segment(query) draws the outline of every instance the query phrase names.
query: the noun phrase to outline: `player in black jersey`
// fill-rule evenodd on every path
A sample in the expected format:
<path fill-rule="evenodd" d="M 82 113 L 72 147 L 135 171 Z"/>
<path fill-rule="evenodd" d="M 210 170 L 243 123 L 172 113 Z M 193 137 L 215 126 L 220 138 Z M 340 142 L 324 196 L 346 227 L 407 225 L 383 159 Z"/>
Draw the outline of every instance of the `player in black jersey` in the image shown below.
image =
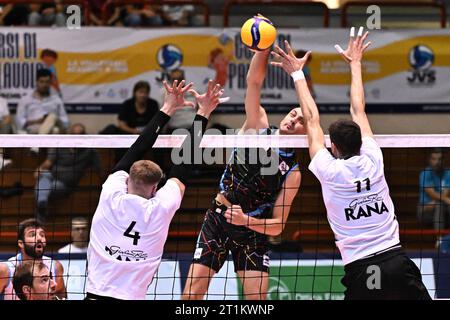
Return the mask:
<path fill-rule="evenodd" d="M 242 283 L 244 295 L 248 299 L 265 299 L 267 294 L 269 261 L 268 252 L 268 236 L 278 236 L 283 230 L 290 211 L 290 207 L 300 185 L 301 177 L 293 150 L 268 149 L 264 156 L 271 157 L 270 165 L 277 164 L 271 175 L 261 171 L 265 166 L 262 161 L 250 161 L 255 149 L 235 149 L 220 182 L 220 190 L 206 214 L 198 239 L 183 295 L 183 299 L 202 299 L 207 290 L 212 276 L 218 272 L 225 262 L 230 251 L 232 255 L 235 269 Z M 269 126 L 268 118 L 264 109 L 260 104 L 260 96 L 266 72 L 270 52 L 268 50 L 254 53 L 247 76 L 247 88 L 245 100 L 246 121 L 238 134 L 249 134 L 249 130 L 255 133 L 288 135 L 305 133 L 301 108 L 294 108 L 283 118 L 277 130 Z"/>

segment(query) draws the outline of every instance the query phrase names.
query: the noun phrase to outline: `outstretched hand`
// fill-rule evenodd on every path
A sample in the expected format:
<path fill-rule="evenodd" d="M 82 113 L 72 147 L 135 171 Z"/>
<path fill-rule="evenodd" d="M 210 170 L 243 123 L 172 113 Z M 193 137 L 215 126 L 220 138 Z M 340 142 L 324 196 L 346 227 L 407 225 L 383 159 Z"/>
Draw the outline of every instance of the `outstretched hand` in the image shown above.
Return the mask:
<path fill-rule="evenodd" d="M 214 82 L 210 79 L 207 86 L 207 90 L 204 94 L 199 94 L 196 90 L 192 89 L 189 90 L 189 93 L 193 95 L 198 105 L 198 112 L 199 114 L 208 118 L 211 113 L 215 110 L 219 103 L 227 102 L 230 99 L 227 97 L 221 98 L 224 92 L 223 88 L 218 84 L 214 85 Z"/>
<path fill-rule="evenodd" d="M 364 51 L 371 45 L 371 42 L 364 43 L 369 33 L 370 32 L 366 31 L 363 36 L 363 27 L 360 27 L 357 34 L 356 39 L 355 38 L 355 29 L 353 26 L 350 31 L 350 36 L 347 49 L 343 50 L 337 43 L 335 46 L 336 49 L 344 59 L 347 63 L 356 62 L 361 62 Z"/>
<path fill-rule="evenodd" d="M 176 79 L 170 87 L 165 80 L 163 84 L 165 89 L 165 93 L 164 104 L 161 110 L 165 112 L 170 115 L 174 113 L 179 109 L 186 107 L 195 107 L 195 102 L 187 101 L 184 96 L 187 91 L 191 89 L 193 83 L 189 83 L 189 84 L 185 86 L 185 80 L 182 80 L 179 84 Z"/>
<path fill-rule="evenodd" d="M 272 61 L 270 65 L 283 68 L 283 70 L 289 74 L 291 74 L 296 71 L 302 70 L 305 65 L 306 64 L 311 53 L 309 50 L 302 58 L 297 58 L 294 53 L 288 41 L 285 41 L 285 46 L 287 50 L 287 53 L 277 45 L 274 52 L 273 50 L 271 53 L 278 61 Z"/>

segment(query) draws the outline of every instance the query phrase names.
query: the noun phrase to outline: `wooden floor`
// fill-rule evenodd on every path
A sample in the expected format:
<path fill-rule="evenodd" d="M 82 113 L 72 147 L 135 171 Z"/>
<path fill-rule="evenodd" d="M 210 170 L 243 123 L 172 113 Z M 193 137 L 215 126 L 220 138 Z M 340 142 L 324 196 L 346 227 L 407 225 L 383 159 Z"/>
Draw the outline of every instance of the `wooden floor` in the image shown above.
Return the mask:
<path fill-rule="evenodd" d="M 427 149 L 383 149 L 386 176 L 394 203 L 402 235 L 401 237 L 404 247 L 411 249 L 432 249 L 437 238 L 426 231 L 429 227 L 418 224 L 416 220 L 416 208 L 418 197 L 418 175 L 426 163 Z M 283 234 L 272 242 L 287 241 L 294 250 L 315 251 L 331 251 L 335 249 L 332 233 L 327 220 L 319 183 L 308 169 L 309 159 L 306 150 L 301 150 L 302 185 L 294 201 L 288 221 Z M 39 155 L 32 154 L 26 149 L 7 149 L 6 154 L 13 159 L 13 164 L 0 171 L 0 186 L 7 187 L 19 181 L 24 185 L 23 195 L 0 199 L 0 251 L 14 251 L 16 247 L 16 231 L 19 222 L 34 215 L 35 207 L 33 172 L 45 158 L 45 150 L 41 150 Z M 205 212 L 218 189 L 218 182 L 223 170 L 223 165 L 204 166 L 194 176 L 188 186 L 181 207 L 172 222 L 166 248 L 167 252 L 189 252 L 193 251 L 197 234 L 203 220 Z M 95 173 L 89 170 L 84 176 L 76 190 L 70 196 L 51 201 L 47 234 L 50 250 L 56 249 L 70 241 L 70 218 L 77 216 L 84 216 L 90 219 L 95 211 L 102 181 Z M 112 150 L 100 149 L 100 153 L 103 165 L 107 168 L 112 168 L 114 154 Z M 156 159 L 165 170 L 170 167 L 169 155 L 159 154 Z"/>

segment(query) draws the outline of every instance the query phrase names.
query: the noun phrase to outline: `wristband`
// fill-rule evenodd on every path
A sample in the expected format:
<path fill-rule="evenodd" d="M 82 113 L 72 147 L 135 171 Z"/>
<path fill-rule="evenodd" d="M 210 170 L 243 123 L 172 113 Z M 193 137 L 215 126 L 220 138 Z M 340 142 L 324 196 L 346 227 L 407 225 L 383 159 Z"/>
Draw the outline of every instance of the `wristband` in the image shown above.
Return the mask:
<path fill-rule="evenodd" d="M 305 77 L 304 74 L 302 70 L 298 70 L 296 71 L 291 73 L 291 76 L 294 82 L 298 80 L 302 80 L 306 78 Z"/>

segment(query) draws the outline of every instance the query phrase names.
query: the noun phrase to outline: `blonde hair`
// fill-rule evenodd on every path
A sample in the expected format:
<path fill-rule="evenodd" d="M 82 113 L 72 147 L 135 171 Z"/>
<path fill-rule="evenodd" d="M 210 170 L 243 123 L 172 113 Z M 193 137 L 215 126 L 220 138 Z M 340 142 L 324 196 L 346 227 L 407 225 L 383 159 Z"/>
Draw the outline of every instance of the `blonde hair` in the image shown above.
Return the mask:
<path fill-rule="evenodd" d="M 163 173 L 160 167 L 155 163 L 149 160 L 141 160 L 136 162 L 131 166 L 129 176 L 130 181 L 136 186 L 156 184 L 162 179 Z"/>

